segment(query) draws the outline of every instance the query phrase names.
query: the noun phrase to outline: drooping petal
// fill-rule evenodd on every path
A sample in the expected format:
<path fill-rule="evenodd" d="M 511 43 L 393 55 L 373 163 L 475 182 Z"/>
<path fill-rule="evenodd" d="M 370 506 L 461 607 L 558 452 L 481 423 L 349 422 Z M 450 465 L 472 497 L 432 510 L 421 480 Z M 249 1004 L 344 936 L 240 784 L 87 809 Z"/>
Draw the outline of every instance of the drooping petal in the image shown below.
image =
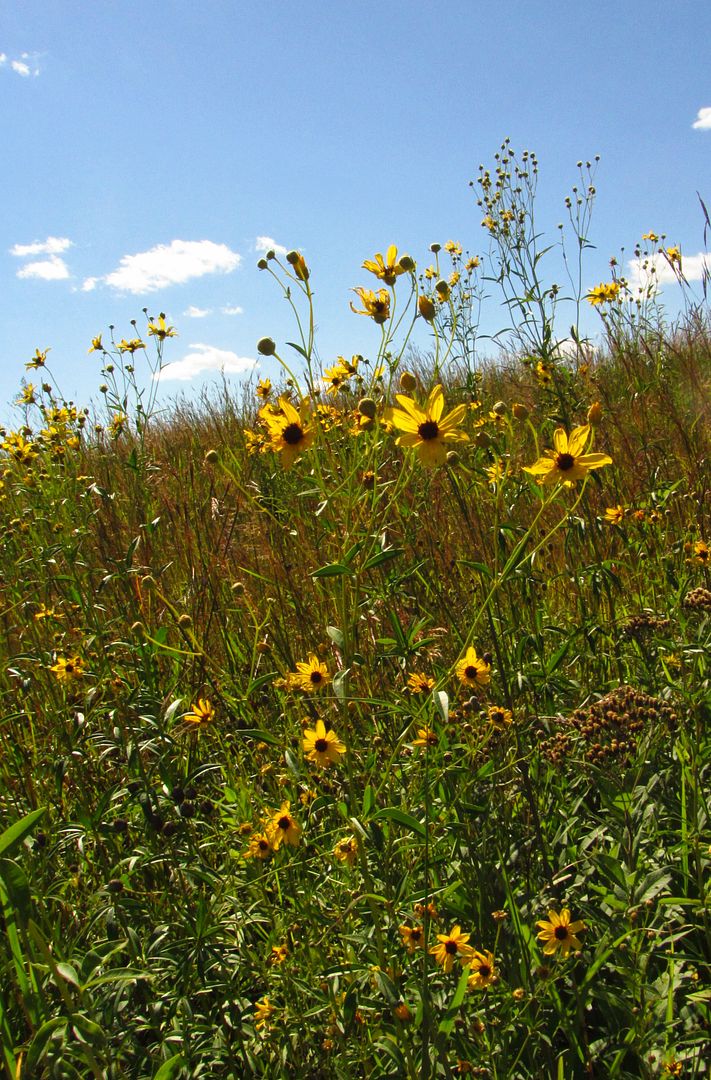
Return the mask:
<path fill-rule="evenodd" d="M 613 463 L 611 456 L 601 453 L 595 453 L 582 456 L 578 458 L 578 464 L 586 470 L 596 469 Z"/>

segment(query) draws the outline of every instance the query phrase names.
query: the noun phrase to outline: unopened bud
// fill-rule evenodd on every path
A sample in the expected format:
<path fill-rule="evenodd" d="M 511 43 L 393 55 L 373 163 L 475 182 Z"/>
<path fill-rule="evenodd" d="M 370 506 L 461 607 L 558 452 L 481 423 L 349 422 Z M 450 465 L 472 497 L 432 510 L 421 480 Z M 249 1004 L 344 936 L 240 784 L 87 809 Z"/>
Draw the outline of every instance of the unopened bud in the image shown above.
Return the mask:
<path fill-rule="evenodd" d="M 293 267 L 296 276 L 299 280 L 306 281 L 309 276 L 309 270 L 302 255 L 298 251 L 292 250 L 287 253 L 286 258 L 287 262 Z"/>
<path fill-rule="evenodd" d="M 441 250 L 441 246 L 439 243 L 433 242 L 435 243 L 430 244 L 430 251 L 436 254 L 437 253 Z"/>
<path fill-rule="evenodd" d="M 274 355 L 276 351 L 276 345 L 272 338 L 264 337 L 257 342 L 257 350 L 261 355 L 268 356 Z"/>
<path fill-rule="evenodd" d="M 268 268 L 268 264 L 266 258 L 261 258 L 257 263 L 257 268 L 260 270 L 265 270 Z"/>
<path fill-rule="evenodd" d="M 209 449 L 206 453 L 204 457 L 205 464 L 209 465 L 213 465 L 218 462 L 219 458 L 218 452 L 214 449 Z"/>
<path fill-rule="evenodd" d="M 179 616 L 178 621 L 178 625 L 182 627 L 187 627 L 191 625 L 193 620 L 189 614 L 185 613 Z"/>
<path fill-rule="evenodd" d="M 485 431 L 480 431 L 475 434 L 474 441 L 477 447 L 484 448 L 490 446 L 491 442 L 491 438 Z"/>
<path fill-rule="evenodd" d="M 433 322 L 436 312 L 435 305 L 431 299 L 425 295 L 421 295 L 418 300 L 418 306 L 419 312 L 422 318 L 429 322 Z"/>
<path fill-rule="evenodd" d="M 415 268 L 415 263 L 413 259 L 407 254 L 403 254 L 399 261 L 399 266 L 402 270 L 406 272 L 412 272 Z"/>
<path fill-rule="evenodd" d="M 414 375 L 407 371 L 401 372 L 399 383 L 402 390 L 407 393 L 413 391 L 417 385 L 417 381 Z"/>
<path fill-rule="evenodd" d="M 449 451 L 446 456 L 447 464 L 451 467 L 456 467 L 460 464 L 461 460 L 459 453 L 456 451 Z"/>
<path fill-rule="evenodd" d="M 523 421 L 527 419 L 529 415 L 529 410 L 523 403 L 514 403 L 512 406 L 512 413 L 516 419 Z"/>
<path fill-rule="evenodd" d="M 492 407 L 492 411 L 499 416 L 505 415 L 506 411 L 506 405 L 504 401 L 498 400 Z"/>
<path fill-rule="evenodd" d="M 371 419 L 374 419 L 376 415 L 377 407 L 375 400 L 369 397 L 363 397 L 358 403 L 358 410 L 361 415 Z"/>
<path fill-rule="evenodd" d="M 599 423 L 602 418 L 603 412 L 600 402 L 596 402 L 592 403 L 587 412 L 587 419 L 589 423 L 594 425 Z"/>

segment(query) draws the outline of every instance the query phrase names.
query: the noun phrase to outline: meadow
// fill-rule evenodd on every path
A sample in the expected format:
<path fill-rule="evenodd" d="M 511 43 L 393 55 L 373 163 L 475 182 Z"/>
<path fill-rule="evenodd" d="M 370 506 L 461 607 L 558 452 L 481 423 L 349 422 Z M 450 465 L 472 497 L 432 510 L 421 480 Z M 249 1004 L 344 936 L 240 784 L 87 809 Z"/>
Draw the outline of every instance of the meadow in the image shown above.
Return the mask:
<path fill-rule="evenodd" d="M 294 309 L 293 342 L 259 341 L 282 375 L 158 410 L 152 376 L 168 362 L 176 330 L 161 313 L 87 342 L 101 407 L 90 410 L 63 397 L 44 342 L 27 362 L 14 425 L 3 430 L 0 453 L 1 603 L 0 905 L 3 923 L 0 992 L 2 1068 L 8 1080 L 43 1078 L 435 1077 L 542 1078 L 708 1076 L 710 1005 L 709 652 L 711 644 L 708 419 L 711 337 L 706 294 L 693 296 L 680 250 L 650 231 L 636 249 L 650 269 L 647 284 L 629 282 L 613 258 L 608 282 L 589 282 L 585 266 L 594 198 L 594 163 L 581 163 L 559 236 L 547 242 L 536 228 L 537 160 L 506 144 L 472 184 L 482 224 L 480 252 L 449 240 L 422 253 L 355 253 L 363 284 L 352 295 L 353 316 L 381 328 L 378 352 L 320 362 L 316 332 L 318 271 L 300 252 L 268 253 L 258 265 Z M 668 318 L 653 280 L 659 264 L 673 269 L 683 300 L 681 316 Z M 498 342 L 481 340 L 479 315 L 493 296 L 509 322 Z M 594 342 L 580 331 L 583 311 L 600 317 Z M 423 328 L 430 345 L 411 345 Z"/>

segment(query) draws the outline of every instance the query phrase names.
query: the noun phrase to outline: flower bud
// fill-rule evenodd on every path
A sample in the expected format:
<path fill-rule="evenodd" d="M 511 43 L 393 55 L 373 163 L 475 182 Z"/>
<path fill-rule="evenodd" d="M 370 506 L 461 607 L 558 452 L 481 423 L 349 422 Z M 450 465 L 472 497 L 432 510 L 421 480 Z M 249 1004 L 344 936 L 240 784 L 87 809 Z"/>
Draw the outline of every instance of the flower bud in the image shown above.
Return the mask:
<path fill-rule="evenodd" d="M 435 283 L 435 290 L 440 298 L 440 299 L 445 301 L 449 299 L 450 293 L 450 288 L 448 283 L 445 280 L 441 279 Z"/>
<path fill-rule="evenodd" d="M 206 452 L 204 459 L 204 463 L 207 465 L 213 465 L 217 463 L 219 458 L 218 453 L 215 449 L 211 449 Z"/>
<path fill-rule="evenodd" d="M 401 390 L 403 390 L 406 394 L 411 392 L 417 387 L 417 381 L 414 375 L 407 371 L 402 371 L 399 382 Z"/>
<path fill-rule="evenodd" d="M 413 259 L 407 254 L 403 254 L 399 260 L 399 266 L 402 270 L 406 272 L 412 272 L 415 268 L 415 263 Z"/>
<path fill-rule="evenodd" d="M 441 246 L 439 243 L 433 242 L 435 243 L 430 244 L 430 251 L 436 254 L 437 253 L 441 250 Z"/>
<path fill-rule="evenodd" d="M 179 616 L 178 621 L 178 625 L 182 627 L 187 627 L 191 625 L 193 620 L 189 614 L 184 613 Z"/>
<path fill-rule="evenodd" d="M 516 402 L 512 406 L 512 413 L 515 418 L 522 421 L 526 420 L 529 415 L 529 410 L 524 404 Z"/>
<path fill-rule="evenodd" d="M 268 268 L 268 264 L 266 259 L 262 258 L 257 262 L 257 268 L 260 270 L 264 270 Z"/>
<path fill-rule="evenodd" d="M 276 351 L 276 345 L 272 338 L 264 337 L 257 342 L 257 350 L 261 355 L 268 356 L 274 355 Z"/>
<path fill-rule="evenodd" d="M 480 431 L 476 433 L 474 440 L 476 447 L 484 448 L 490 446 L 491 442 L 491 438 L 485 431 Z"/>
<path fill-rule="evenodd" d="M 599 423 L 602 418 L 603 412 L 600 403 L 596 401 L 597 402 L 592 403 L 587 412 L 587 419 L 590 424 L 594 425 Z"/>
<path fill-rule="evenodd" d="M 297 250 L 292 250 L 287 253 L 286 258 L 287 262 L 293 267 L 296 277 L 302 281 L 306 281 L 309 276 L 309 270 L 302 255 Z"/>
<path fill-rule="evenodd" d="M 498 400 L 492 407 L 492 411 L 499 416 L 505 415 L 506 411 L 506 405 L 504 401 Z"/>
<path fill-rule="evenodd" d="M 377 407 L 374 399 L 369 397 L 363 397 L 358 403 L 358 410 L 362 416 L 372 419 L 376 416 Z"/>
<path fill-rule="evenodd" d="M 429 322 L 433 321 L 435 316 L 436 310 L 435 306 L 431 299 L 425 295 L 421 295 L 418 300 L 418 306 L 419 312 L 422 318 Z"/>
<path fill-rule="evenodd" d="M 458 452 L 453 450 L 446 453 L 446 461 L 449 466 L 454 468 L 458 466 L 461 462 L 461 458 Z"/>

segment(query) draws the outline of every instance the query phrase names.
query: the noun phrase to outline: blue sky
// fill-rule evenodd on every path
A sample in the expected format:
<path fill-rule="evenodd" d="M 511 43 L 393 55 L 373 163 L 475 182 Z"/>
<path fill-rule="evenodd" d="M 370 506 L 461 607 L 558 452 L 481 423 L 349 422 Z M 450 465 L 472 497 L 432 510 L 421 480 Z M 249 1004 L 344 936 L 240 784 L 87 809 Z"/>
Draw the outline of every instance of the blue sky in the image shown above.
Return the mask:
<path fill-rule="evenodd" d="M 321 0 L 243 3 L 238 0 L 81 0 L 4 0 L 0 28 L 4 211 L 0 225 L 0 261 L 3 301 L 0 319 L 0 405 L 4 421 L 35 349 L 52 348 L 48 361 L 65 394 L 83 404 L 98 397 L 98 363 L 86 354 L 92 337 L 114 324 L 118 338 L 135 334 L 129 320 L 164 310 L 181 335 L 168 343 L 166 358 L 195 373 L 188 382 L 165 378 L 159 395 L 196 394 L 224 363 L 234 371 L 257 359 L 256 340 L 267 333 L 280 342 L 295 335 L 286 304 L 267 275 L 256 270 L 260 236 L 302 250 L 311 268 L 317 308 L 319 353 L 324 361 L 377 350 L 379 329 L 349 311 L 350 287 L 375 284 L 360 263 L 394 242 L 425 266 L 431 241 L 458 240 L 476 254 L 488 245 L 470 186 L 480 163 L 489 165 L 504 136 L 539 155 L 539 210 L 553 237 L 579 160 L 601 155 L 586 277 L 590 287 L 608 276 L 607 263 L 624 246 L 629 256 L 644 231 L 664 232 L 689 258 L 703 251 L 703 223 L 696 192 L 711 206 L 711 10 L 709 1 L 549 3 L 395 0 L 376 6 Z M 487 318 L 503 327 L 507 317 L 493 294 Z M 551 280 L 561 280 L 561 268 L 551 265 Z M 258 373 L 274 374 L 263 360 Z"/>

